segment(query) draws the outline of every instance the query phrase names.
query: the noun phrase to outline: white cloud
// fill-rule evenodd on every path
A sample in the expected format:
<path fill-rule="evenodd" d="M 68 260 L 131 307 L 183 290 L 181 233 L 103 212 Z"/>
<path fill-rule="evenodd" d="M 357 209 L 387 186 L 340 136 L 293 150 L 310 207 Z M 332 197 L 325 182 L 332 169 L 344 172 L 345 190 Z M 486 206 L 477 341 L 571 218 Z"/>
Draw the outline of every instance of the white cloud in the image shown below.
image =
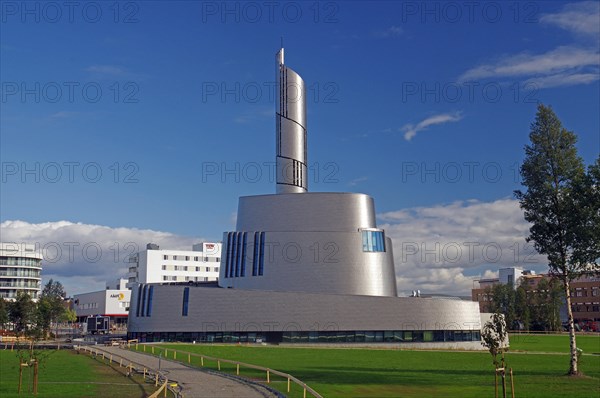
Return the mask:
<path fill-rule="evenodd" d="M 459 77 L 459 81 L 468 81 L 487 78 L 512 77 L 518 77 L 535 75 L 550 76 L 548 75 L 559 74 L 568 75 L 576 73 L 582 69 L 588 67 L 597 68 L 600 63 L 600 54 L 597 49 L 591 49 L 578 48 L 570 46 L 562 46 L 542 54 L 534 54 L 524 53 L 502 57 L 496 63 L 483 65 L 468 70 Z"/>
<path fill-rule="evenodd" d="M 598 40 L 600 33 L 600 4 L 596 1 L 586 1 L 574 3 L 565 4 L 560 12 L 553 14 L 545 14 L 540 17 L 540 22 L 556 26 L 565 30 L 571 31 L 578 34 L 589 35 Z"/>
<path fill-rule="evenodd" d="M 399 129 L 405 133 L 404 138 L 409 142 L 418 132 L 426 129 L 430 126 L 452 122 L 456 122 L 462 119 L 462 115 L 461 112 L 455 112 L 453 113 L 447 113 L 435 115 L 429 117 L 423 120 L 415 125 L 411 124 L 406 124 Z"/>
<path fill-rule="evenodd" d="M 378 31 L 374 33 L 374 36 L 380 38 L 384 38 L 397 37 L 402 35 L 403 34 L 403 30 L 401 27 L 397 26 L 392 26 L 382 31 Z"/>
<path fill-rule="evenodd" d="M 64 119 L 73 117 L 79 114 L 77 113 L 79 112 L 65 111 L 60 111 L 50 115 L 50 118 L 57 119 Z"/>
<path fill-rule="evenodd" d="M 419 289 L 425 293 L 445 293 L 463 295 L 469 295 L 475 277 L 492 277 L 499 268 L 517 266 L 542 270 L 546 269 L 546 259 L 535 252 L 532 245 L 525 241 L 529 227 L 516 200 L 508 199 L 502 199 L 491 202 L 469 201 L 458 201 L 450 204 L 427 207 L 417 207 L 379 214 L 380 227 L 385 229 L 386 235 L 392 239 L 399 293 L 406 294 L 413 290 Z"/>
<path fill-rule="evenodd" d="M 95 74 L 99 75 L 103 75 L 120 76 L 128 74 L 122 67 L 111 65 L 93 65 L 86 68 L 85 71 Z"/>
<path fill-rule="evenodd" d="M 505 78 L 513 78 L 519 81 L 532 82 L 539 88 L 579 85 L 593 83 L 599 79 L 600 54 L 597 43 L 600 39 L 600 3 L 591 1 L 567 4 L 557 13 L 540 15 L 540 23 L 556 27 L 577 34 L 578 41 L 568 45 L 563 45 L 542 53 L 535 54 L 528 52 L 504 55 L 495 60 L 469 69 L 457 79 L 462 82 L 480 79 Z M 595 44 L 590 46 L 590 37 Z"/>
<path fill-rule="evenodd" d="M 368 180 L 368 177 L 364 176 L 351 180 L 348 184 L 350 186 L 355 186 L 362 182 L 364 182 Z"/>
<path fill-rule="evenodd" d="M 396 277 L 400 295 L 407 295 L 413 290 L 420 289 L 424 294 L 441 293 L 463 295 L 470 295 L 474 277 L 495 277 L 500 267 L 520 266 L 541 272 L 547 270 L 546 258 L 535 253 L 533 246 L 525 241 L 529 227 L 516 200 L 501 199 L 490 202 L 473 200 L 423 207 L 408 208 L 379 214 L 380 226 L 392 240 L 396 269 Z M 0 224 L 1 240 L 8 242 L 36 244 L 45 256 L 43 272 L 43 281 L 53 278 L 62 282 L 70 295 L 83 292 L 104 289 L 106 280 L 112 280 L 127 273 L 127 256 L 145 247 L 146 243 L 156 243 L 166 249 L 190 249 L 193 244 L 204 240 L 199 238 L 187 237 L 165 232 L 132 228 L 117 228 L 64 221 L 40 223 L 30 223 L 22 221 L 5 221 Z M 233 224 L 236 215 L 232 213 Z"/>
<path fill-rule="evenodd" d="M 66 221 L 36 223 L 14 220 L 0 223 L 0 230 L 3 242 L 26 243 L 35 244 L 37 248 L 44 256 L 42 275 L 43 283 L 52 278 L 63 283 L 69 295 L 85 292 L 104 289 L 106 280 L 110 281 L 126 274 L 128 266 L 126 262 L 129 255 L 145 248 L 146 243 L 155 243 L 166 249 L 180 249 L 191 250 L 192 245 L 204 240 L 199 238 L 186 237 L 166 232 L 143 229 L 121 227 L 117 228 L 105 226 L 70 222 Z"/>
<path fill-rule="evenodd" d="M 597 73 L 577 73 L 575 74 L 561 73 L 548 76 L 530 78 L 523 83 L 527 84 L 532 84 L 536 89 L 576 85 L 579 84 L 589 84 L 600 79 L 600 73 L 596 72 Z"/>

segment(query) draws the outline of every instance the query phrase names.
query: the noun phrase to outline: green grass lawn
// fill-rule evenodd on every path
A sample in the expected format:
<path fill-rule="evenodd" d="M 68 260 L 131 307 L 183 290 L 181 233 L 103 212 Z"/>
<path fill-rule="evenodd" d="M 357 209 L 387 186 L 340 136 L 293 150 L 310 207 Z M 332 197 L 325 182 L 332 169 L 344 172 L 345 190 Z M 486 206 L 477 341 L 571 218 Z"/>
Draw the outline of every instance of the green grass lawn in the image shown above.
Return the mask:
<path fill-rule="evenodd" d="M 510 349 L 513 351 L 526 351 L 549 352 L 555 352 L 568 353 L 570 350 L 569 338 L 568 334 L 554 335 L 522 334 L 510 334 Z M 600 354 L 600 337 L 597 335 L 578 335 L 576 339 L 577 347 L 582 349 L 586 353 L 593 353 Z"/>
<path fill-rule="evenodd" d="M 42 354 L 46 357 L 39 366 L 39 372 L 38 397 L 142 397 L 151 394 L 155 389 L 153 385 L 147 385 L 142 382 L 142 377 L 128 378 L 118 369 L 118 365 L 114 368 L 88 356 L 69 350 L 43 350 Z M 13 397 L 18 397 L 17 390 L 19 373 L 18 368 L 19 360 L 16 351 L 0 350 L 0 397 L 4 398 Z M 27 367 L 23 374 L 23 388 L 21 396 L 33 396 L 30 389 L 33 378 Z"/>
<path fill-rule="evenodd" d="M 490 354 L 486 352 L 459 352 L 370 349 L 296 348 L 292 347 L 214 345 L 164 344 L 160 346 L 264 366 L 292 374 L 305 382 L 325 397 L 473 397 L 492 396 L 494 373 Z M 508 352 L 506 364 L 514 369 L 516 397 L 587 397 L 600 395 L 600 356 L 586 355 L 582 358 L 581 367 L 586 377 L 570 378 L 564 375 L 568 369 L 568 354 L 548 355 L 534 351 L 555 352 L 568 351 L 568 340 L 564 340 L 565 336 L 532 336 L 532 341 L 526 340 L 522 334 L 513 344 L 513 349 L 529 350 L 528 353 Z M 593 352 L 600 339 L 596 336 L 582 336 L 577 338 L 585 352 Z M 242 376 L 264 380 L 262 373 L 242 369 Z M 276 379 L 271 385 L 285 392 L 285 382 Z M 235 366 L 221 365 L 224 371 L 235 372 Z M 290 396 L 302 396 L 297 388 Z M 187 362 L 187 357 L 180 354 L 177 359 Z M 215 369 L 217 364 L 206 362 L 211 368 Z M 170 360 L 173 354 L 168 353 Z"/>

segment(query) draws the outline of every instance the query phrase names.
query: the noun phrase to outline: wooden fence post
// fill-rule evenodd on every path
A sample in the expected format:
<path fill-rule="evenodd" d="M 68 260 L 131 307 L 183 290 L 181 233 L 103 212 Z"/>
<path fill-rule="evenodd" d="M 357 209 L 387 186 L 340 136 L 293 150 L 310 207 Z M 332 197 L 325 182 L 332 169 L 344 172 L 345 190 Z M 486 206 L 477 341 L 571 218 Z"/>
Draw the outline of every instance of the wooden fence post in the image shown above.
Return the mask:
<path fill-rule="evenodd" d="M 510 368 L 510 372 L 511 388 L 511 394 L 512 398 L 515 398 L 514 385 L 513 372 L 512 368 Z"/>
<path fill-rule="evenodd" d="M 496 367 L 495 372 L 495 378 L 494 382 L 495 386 L 495 398 L 498 398 L 498 382 L 497 378 L 498 374 L 497 373 L 498 371 Z"/>
<path fill-rule="evenodd" d="M 191 355 L 192 354 L 188 353 L 188 363 L 191 363 Z"/>
<path fill-rule="evenodd" d="M 38 362 L 39 361 L 35 360 L 34 365 L 34 371 L 33 390 L 33 394 L 36 395 L 37 395 L 38 391 Z"/>
<path fill-rule="evenodd" d="M 168 379 L 165 379 L 164 390 L 164 397 L 166 398 L 167 394 L 168 386 Z"/>
<path fill-rule="evenodd" d="M 240 373 L 240 365 L 238 362 L 236 365 L 236 374 L 239 375 Z"/>
<path fill-rule="evenodd" d="M 217 361 L 218 367 L 219 372 L 221 370 L 220 361 L 219 360 Z"/>
<path fill-rule="evenodd" d="M 204 364 L 204 359 L 201 355 L 201 365 L 203 368 Z"/>
<path fill-rule="evenodd" d="M 288 394 L 290 392 L 291 380 L 288 376 L 287 383 L 287 390 Z"/>
<path fill-rule="evenodd" d="M 267 376 L 267 383 L 270 383 L 270 372 L 268 368 L 266 372 Z"/>

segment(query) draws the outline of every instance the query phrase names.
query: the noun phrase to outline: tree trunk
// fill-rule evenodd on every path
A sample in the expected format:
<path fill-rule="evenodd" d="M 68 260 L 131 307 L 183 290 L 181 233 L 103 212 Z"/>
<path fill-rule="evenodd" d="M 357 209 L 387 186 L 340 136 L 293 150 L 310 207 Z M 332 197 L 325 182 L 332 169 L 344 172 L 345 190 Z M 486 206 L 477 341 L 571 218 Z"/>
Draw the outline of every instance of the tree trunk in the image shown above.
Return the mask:
<path fill-rule="evenodd" d="M 578 375 L 578 364 L 577 351 L 575 331 L 573 315 L 571 306 L 570 291 L 570 286 L 569 281 L 565 277 L 564 282 L 568 320 L 570 343 L 570 355 L 571 353 L 569 375 Z"/>

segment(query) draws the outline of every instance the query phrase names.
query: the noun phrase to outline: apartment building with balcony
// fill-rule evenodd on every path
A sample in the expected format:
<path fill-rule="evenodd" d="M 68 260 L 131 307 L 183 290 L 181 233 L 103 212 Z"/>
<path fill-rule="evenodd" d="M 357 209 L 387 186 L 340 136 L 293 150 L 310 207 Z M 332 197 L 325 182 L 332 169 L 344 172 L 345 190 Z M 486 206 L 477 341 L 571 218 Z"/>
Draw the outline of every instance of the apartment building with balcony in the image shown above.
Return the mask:
<path fill-rule="evenodd" d="M 42 254 L 33 244 L 15 243 L 0 243 L 0 297 L 13 301 L 16 297 L 18 292 L 23 291 L 28 293 L 36 301 L 39 297 L 41 289 Z"/>

